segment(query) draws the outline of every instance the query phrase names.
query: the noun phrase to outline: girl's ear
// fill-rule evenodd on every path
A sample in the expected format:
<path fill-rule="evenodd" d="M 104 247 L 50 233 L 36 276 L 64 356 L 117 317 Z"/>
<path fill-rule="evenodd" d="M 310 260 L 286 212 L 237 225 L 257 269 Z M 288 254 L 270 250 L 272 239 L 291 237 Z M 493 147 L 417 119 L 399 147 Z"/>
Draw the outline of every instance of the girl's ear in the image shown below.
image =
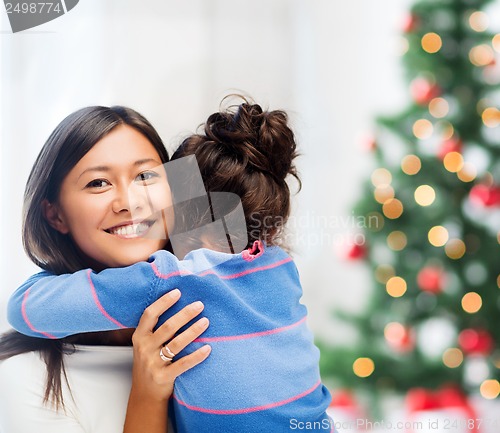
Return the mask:
<path fill-rule="evenodd" d="M 57 205 L 48 201 L 48 200 L 44 199 L 41 204 L 43 214 L 45 218 L 51 227 L 63 234 L 67 234 L 69 231 L 69 229 L 63 218 Z"/>

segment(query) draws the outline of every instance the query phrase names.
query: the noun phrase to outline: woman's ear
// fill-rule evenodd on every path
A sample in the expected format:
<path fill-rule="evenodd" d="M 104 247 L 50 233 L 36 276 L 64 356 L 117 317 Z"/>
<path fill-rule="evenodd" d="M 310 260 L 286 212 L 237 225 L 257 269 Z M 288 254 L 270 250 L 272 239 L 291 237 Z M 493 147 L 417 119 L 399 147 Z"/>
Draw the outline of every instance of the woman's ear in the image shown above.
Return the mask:
<path fill-rule="evenodd" d="M 63 234 L 66 234 L 70 231 L 64 220 L 57 205 L 53 203 L 51 203 L 46 199 L 44 199 L 41 204 L 43 214 L 45 218 L 51 227 Z"/>

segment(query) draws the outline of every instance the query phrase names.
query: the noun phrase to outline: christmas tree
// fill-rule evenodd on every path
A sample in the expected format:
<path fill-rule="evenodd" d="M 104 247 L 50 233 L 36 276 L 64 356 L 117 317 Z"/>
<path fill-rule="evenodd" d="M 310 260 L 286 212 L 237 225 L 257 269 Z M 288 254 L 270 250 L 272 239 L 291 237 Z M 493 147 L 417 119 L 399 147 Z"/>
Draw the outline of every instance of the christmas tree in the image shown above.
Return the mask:
<path fill-rule="evenodd" d="M 377 167 L 366 182 L 363 197 L 355 208 L 355 213 L 364 218 L 366 244 L 353 248 L 351 257 L 365 259 L 372 272 L 374 285 L 370 302 L 362 313 L 355 315 L 340 315 L 357 330 L 358 338 L 347 347 L 328 347 L 322 344 L 322 375 L 334 379 L 336 385 L 373 392 L 392 390 L 407 396 L 421 387 L 436 390 L 451 384 L 464 395 L 477 394 L 486 399 L 496 399 L 500 392 L 500 186 L 500 67 L 497 61 L 500 51 L 500 36 L 489 29 L 487 6 L 492 0 L 420 0 L 415 3 L 404 24 L 405 53 L 403 59 L 409 85 L 409 104 L 400 114 L 377 119 L 372 149 Z"/>

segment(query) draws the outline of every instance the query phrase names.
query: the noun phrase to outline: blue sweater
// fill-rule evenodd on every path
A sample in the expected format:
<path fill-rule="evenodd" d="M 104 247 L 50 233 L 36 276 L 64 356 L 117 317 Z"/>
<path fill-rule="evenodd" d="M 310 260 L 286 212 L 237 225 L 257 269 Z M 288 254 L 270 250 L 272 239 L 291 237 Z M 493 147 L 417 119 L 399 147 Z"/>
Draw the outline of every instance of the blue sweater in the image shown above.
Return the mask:
<path fill-rule="evenodd" d="M 45 338 L 59 338 L 79 333 L 136 327 L 145 308 L 172 288 L 180 288 L 182 298 L 160 318 L 159 325 L 193 300 L 202 300 L 205 306 L 204 313 L 210 320 L 210 326 L 204 334 L 180 353 L 180 358 L 207 343 L 212 346 L 211 355 L 205 361 L 176 379 L 170 414 L 179 433 L 206 432 L 257 432 L 276 433 L 297 430 L 300 422 L 315 426 L 315 431 L 333 431 L 332 423 L 325 411 L 331 399 L 329 392 L 321 383 L 318 366 L 319 352 L 306 325 L 306 308 L 299 302 L 302 293 L 297 270 L 290 256 L 277 246 L 264 248 L 260 243 L 252 249 L 233 255 L 202 249 L 191 252 L 181 261 L 167 251 L 158 251 L 151 256 L 148 262 L 140 262 L 126 268 L 107 269 L 98 273 L 88 270 L 57 276 L 44 271 L 31 277 L 11 297 L 8 307 L 8 321 L 17 331 L 30 336 Z"/>

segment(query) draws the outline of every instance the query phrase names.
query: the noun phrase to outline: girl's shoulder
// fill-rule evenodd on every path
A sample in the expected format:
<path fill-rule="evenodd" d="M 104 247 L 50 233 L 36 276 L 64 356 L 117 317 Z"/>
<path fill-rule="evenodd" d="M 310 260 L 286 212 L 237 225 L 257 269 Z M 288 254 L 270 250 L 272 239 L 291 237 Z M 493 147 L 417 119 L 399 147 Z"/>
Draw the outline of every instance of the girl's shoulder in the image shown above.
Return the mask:
<path fill-rule="evenodd" d="M 267 246 L 261 241 L 255 241 L 250 248 L 244 250 L 238 253 L 232 253 L 217 251 L 205 248 L 201 248 L 190 252 L 180 261 L 174 254 L 164 250 L 158 251 L 152 255 L 150 260 L 155 268 L 159 271 L 155 272 L 163 277 L 168 276 L 191 274 L 199 274 L 209 270 L 217 269 L 262 266 L 281 261 L 292 262 L 292 259 L 287 252 L 278 246 Z"/>

